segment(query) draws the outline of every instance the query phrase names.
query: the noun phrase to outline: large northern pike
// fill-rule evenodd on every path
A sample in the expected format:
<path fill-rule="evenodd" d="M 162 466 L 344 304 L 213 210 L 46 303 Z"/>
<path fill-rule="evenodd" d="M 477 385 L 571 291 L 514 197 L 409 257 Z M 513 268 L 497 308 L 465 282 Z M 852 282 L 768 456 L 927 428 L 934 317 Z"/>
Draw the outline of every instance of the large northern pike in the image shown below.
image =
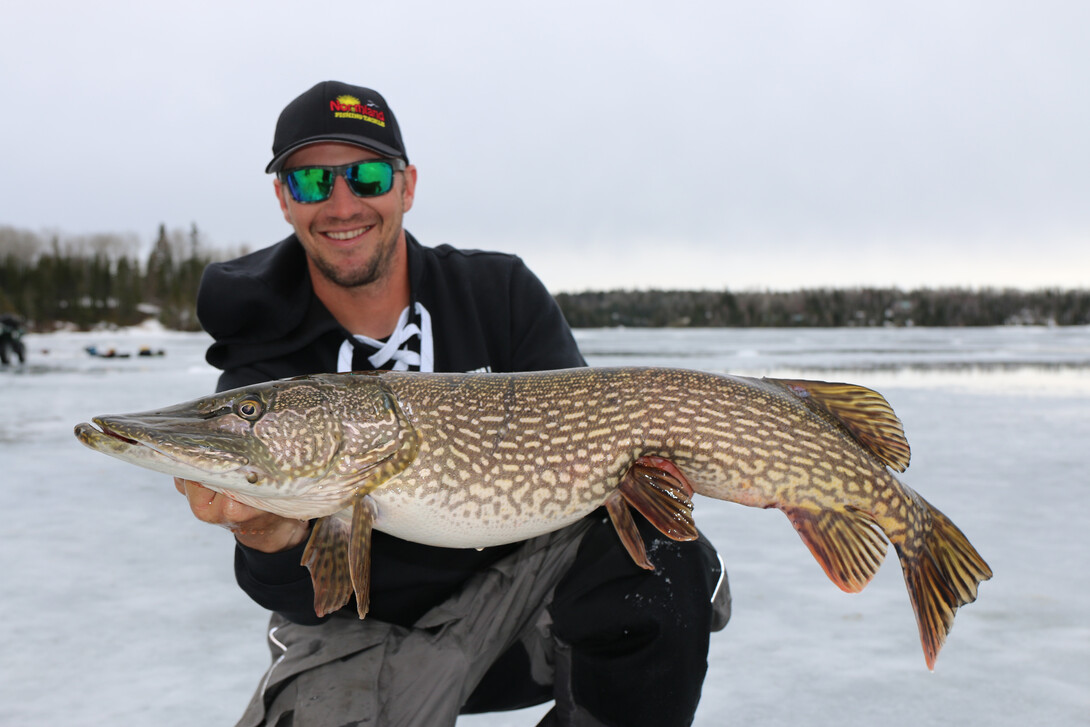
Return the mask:
<path fill-rule="evenodd" d="M 641 567 L 652 568 L 627 506 L 632 505 L 668 536 L 682 541 L 697 537 L 690 498 L 693 492 L 754 507 L 782 509 L 833 582 L 847 592 L 859 592 L 880 568 L 889 538 L 899 555 L 928 665 L 931 669 L 959 607 L 976 599 L 978 583 L 991 577 L 991 570 L 955 525 L 888 471 L 906 469 L 910 452 L 899 419 L 879 393 L 849 384 L 737 377 L 672 368 L 580 368 L 520 374 L 458 374 L 384 373 L 312 375 L 239 388 L 161 410 L 121 416 L 103 416 L 76 427 L 76 436 L 90 448 L 150 469 L 198 481 L 241 502 L 288 518 L 317 519 L 303 558 L 314 580 L 316 613 L 330 613 L 346 604 L 354 590 L 361 619 L 367 610 L 371 527 L 404 539 L 442 547 L 483 547 L 522 540 L 566 526 L 605 505 L 626 548 Z"/>

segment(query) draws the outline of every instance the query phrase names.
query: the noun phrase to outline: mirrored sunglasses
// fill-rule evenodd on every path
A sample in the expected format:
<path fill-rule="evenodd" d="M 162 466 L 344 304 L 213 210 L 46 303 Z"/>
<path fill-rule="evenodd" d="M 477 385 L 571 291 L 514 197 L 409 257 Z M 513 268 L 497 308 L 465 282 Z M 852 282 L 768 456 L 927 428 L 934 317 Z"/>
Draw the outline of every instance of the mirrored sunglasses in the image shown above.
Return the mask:
<path fill-rule="evenodd" d="M 405 160 L 394 158 L 367 160 L 339 166 L 311 166 L 294 168 L 280 171 L 277 176 L 287 187 L 292 197 L 296 202 L 307 204 L 322 202 L 330 198 L 337 176 L 343 176 L 353 194 L 359 197 L 372 197 L 384 195 L 392 189 L 394 173 L 406 169 Z"/>

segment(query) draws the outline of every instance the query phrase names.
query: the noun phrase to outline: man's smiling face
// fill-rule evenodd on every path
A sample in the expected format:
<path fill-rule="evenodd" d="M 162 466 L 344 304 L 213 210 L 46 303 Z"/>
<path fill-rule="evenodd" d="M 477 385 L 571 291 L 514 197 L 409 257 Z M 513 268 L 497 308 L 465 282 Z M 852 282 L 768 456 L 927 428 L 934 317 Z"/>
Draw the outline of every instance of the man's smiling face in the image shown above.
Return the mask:
<path fill-rule="evenodd" d="M 383 278 L 389 268 L 403 233 L 403 215 L 411 208 L 415 192 L 416 168 L 410 165 L 402 172 L 395 173 L 393 187 L 385 194 L 373 197 L 357 197 L 349 188 L 343 176 L 336 177 L 331 195 L 325 201 L 307 204 L 296 202 L 280 179 L 275 180 L 276 191 L 285 220 L 292 225 L 307 254 L 312 275 L 316 274 L 339 286 L 352 287 L 367 285 Z M 317 143 L 300 148 L 285 161 L 283 169 L 320 165 L 335 166 L 383 157 L 359 146 L 339 143 Z"/>

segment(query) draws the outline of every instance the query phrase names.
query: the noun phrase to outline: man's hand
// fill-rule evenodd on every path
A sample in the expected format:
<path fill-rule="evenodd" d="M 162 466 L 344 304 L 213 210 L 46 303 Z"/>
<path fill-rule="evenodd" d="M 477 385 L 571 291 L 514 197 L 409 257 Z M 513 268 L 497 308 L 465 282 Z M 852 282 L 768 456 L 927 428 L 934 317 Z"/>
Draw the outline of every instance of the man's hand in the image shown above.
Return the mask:
<path fill-rule="evenodd" d="M 307 537 L 309 526 L 308 521 L 286 518 L 253 508 L 207 488 L 197 482 L 175 477 L 174 482 L 178 491 L 186 496 L 193 513 L 199 520 L 220 526 L 232 531 L 239 542 L 248 547 L 267 553 L 279 552 L 296 546 Z"/>

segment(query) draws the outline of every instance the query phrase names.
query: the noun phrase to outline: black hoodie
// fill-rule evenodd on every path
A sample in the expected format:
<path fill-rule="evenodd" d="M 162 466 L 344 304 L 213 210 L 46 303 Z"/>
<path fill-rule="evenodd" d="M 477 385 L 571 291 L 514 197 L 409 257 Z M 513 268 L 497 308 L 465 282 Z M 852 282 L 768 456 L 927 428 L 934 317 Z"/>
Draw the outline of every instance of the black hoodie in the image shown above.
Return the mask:
<path fill-rule="evenodd" d="M 586 365 L 560 309 L 539 280 L 516 255 L 461 250 L 448 246 L 424 247 L 406 232 L 412 306 L 420 305 L 429 313 L 435 371 L 485 371 L 502 372 L 555 369 Z M 217 387 L 221 390 L 297 375 L 336 371 L 338 351 L 348 335 L 313 293 L 303 247 L 293 235 L 279 243 L 231 261 L 209 265 L 202 279 L 197 304 L 198 319 L 215 340 L 207 352 L 207 361 L 223 370 Z M 476 572 L 514 550 L 515 544 L 481 550 L 436 548 L 397 539 L 376 530 L 372 554 L 371 617 L 407 626 L 447 597 Z M 241 587 L 259 604 L 299 623 L 317 623 L 309 574 L 300 562 L 303 545 L 283 553 L 267 554 L 237 545 L 235 561 L 236 577 Z"/>

